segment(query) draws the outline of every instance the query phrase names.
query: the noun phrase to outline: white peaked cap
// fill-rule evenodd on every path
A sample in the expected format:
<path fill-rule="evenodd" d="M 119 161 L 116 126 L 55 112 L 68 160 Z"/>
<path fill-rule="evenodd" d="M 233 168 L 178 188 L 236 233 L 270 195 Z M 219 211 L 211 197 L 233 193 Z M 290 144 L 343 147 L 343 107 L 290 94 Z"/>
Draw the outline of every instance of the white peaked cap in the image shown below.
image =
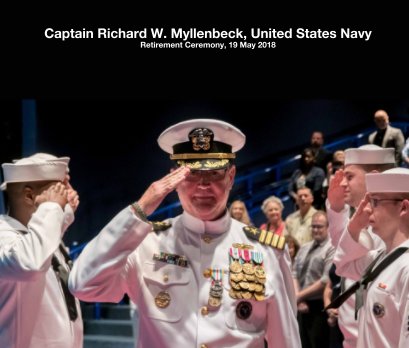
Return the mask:
<path fill-rule="evenodd" d="M 213 119 L 191 119 L 174 125 L 164 130 L 158 138 L 158 143 L 161 148 L 168 153 L 173 154 L 173 146 L 176 144 L 185 142 L 189 140 L 188 136 L 191 130 L 198 128 L 210 128 L 214 134 L 214 140 L 231 145 L 233 153 L 239 151 L 244 146 L 246 137 L 238 128 L 224 121 Z"/>
<path fill-rule="evenodd" d="M 4 180 L 0 187 L 1 190 L 6 190 L 8 183 L 43 181 L 64 181 L 68 168 L 67 163 L 58 161 L 50 161 L 32 156 L 18 160 L 13 163 L 6 163 L 2 164 Z"/>
<path fill-rule="evenodd" d="M 400 167 L 387 170 L 381 173 L 368 173 L 365 175 L 367 192 L 374 193 L 402 193 L 409 192 L 409 169 Z"/>
<path fill-rule="evenodd" d="M 186 166 L 194 170 L 207 170 L 227 168 L 236 156 L 236 152 L 244 146 L 246 138 L 244 134 L 236 127 L 224 121 L 213 119 L 191 119 L 171 126 L 161 133 L 157 140 L 160 147 L 166 152 L 170 154 L 170 158 L 175 161 L 178 166 Z"/>
<path fill-rule="evenodd" d="M 353 164 L 359 164 L 357 165 L 366 164 L 395 164 L 395 152 L 394 148 L 383 148 L 372 144 L 364 145 L 358 148 L 352 148 L 345 150 L 345 166 Z"/>

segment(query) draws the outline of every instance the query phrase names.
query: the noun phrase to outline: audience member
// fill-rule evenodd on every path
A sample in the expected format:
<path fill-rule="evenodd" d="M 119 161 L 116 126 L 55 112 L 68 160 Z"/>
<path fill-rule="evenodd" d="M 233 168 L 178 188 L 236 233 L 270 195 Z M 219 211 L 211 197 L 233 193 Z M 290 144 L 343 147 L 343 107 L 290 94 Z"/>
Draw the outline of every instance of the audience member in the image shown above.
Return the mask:
<path fill-rule="evenodd" d="M 261 209 L 266 217 L 268 222 L 261 224 L 260 229 L 264 230 L 271 231 L 281 236 L 286 234 L 286 227 L 284 222 L 282 218 L 282 214 L 284 207 L 283 203 L 282 203 L 281 199 L 275 196 L 271 196 L 264 200 L 262 204 Z"/>
<path fill-rule="evenodd" d="M 325 174 L 322 168 L 315 166 L 315 159 L 314 154 L 311 148 L 307 148 L 302 151 L 300 162 L 300 167 L 294 171 L 290 179 L 288 187 L 288 192 L 295 202 L 297 198 L 296 193 L 298 189 L 305 187 L 310 188 L 314 198 L 314 207 L 318 209 L 323 205 L 324 201 L 322 195 L 322 188 L 323 182 L 325 178 Z"/>
<path fill-rule="evenodd" d="M 297 205 L 299 209 L 293 213 L 287 216 L 286 221 L 285 219 L 287 233 L 295 238 L 301 246 L 308 242 L 312 240 L 311 229 L 311 223 L 313 214 L 317 211 L 312 205 L 314 199 L 311 192 L 311 191 L 308 187 L 298 189 L 297 194 Z"/>
<path fill-rule="evenodd" d="M 334 152 L 332 161 L 329 162 L 327 166 L 327 174 L 325 179 L 323 183 L 323 195 L 324 201 L 326 198 L 329 185 L 330 182 L 334 176 L 336 171 L 339 169 L 343 168 L 345 160 L 345 152 L 342 150 L 338 150 Z"/>
<path fill-rule="evenodd" d="M 292 265 L 294 266 L 294 264 L 295 258 L 300 248 L 300 246 L 298 242 L 294 237 L 290 235 L 286 235 L 285 238 L 286 244 L 287 242 L 288 249 L 290 256 Z"/>
<path fill-rule="evenodd" d="M 404 136 L 401 130 L 398 128 L 393 127 L 389 125 L 389 116 L 385 110 L 377 110 L 374 115 L 374 119 L 377 129 L 376 131 L 370 134 L 368 140 L 369 144 L 374 144 L 384 148 L 389 148 L 391 147 L 395 149 L 395 161 L 397 166 L 401 166 L 402 156 L 402 150 L 404 146 Z"/>
<path fill-rule="evenodd" d="M 322 132 L 320 131 L 314 131 L 311 136 L 311 140 L 310 147 L 314 153 L 316 166 L 320 167 L 322 169 L 327 173 L 327 164 L 331 161 L 332 157 L 332 152 L 331 152 L 327 150 L 323 147 L 324 141 L 324 136 Z"/>
<path fill-rule="evenodd" d="M 328 348 L 329 340 L 329 328 L 327 324 L 327 316 L 324 311 L 323 294 L 324 288 L 329 278 L 329 270 L 331 266 L 335 249 L 331 244 L 328 232 L 328 222 L 325 212 L 321 211 L 316 211 L 312 217 L 312 234 L 313 240 L 301 247 L 295 259 L 295 265 L 293 275 L 297 297 L 298 311 L 298 319 L 301 339 L 303 348 L 318 348 L 316 347 Z"/>
<path fill-rule="evenodd" d="M 244 202 L 240 200 L 236 200 L 231 203 L 229 210 L 231 217 L 249 226 L 253 225 L 250 218 L 248 211 Z"/>

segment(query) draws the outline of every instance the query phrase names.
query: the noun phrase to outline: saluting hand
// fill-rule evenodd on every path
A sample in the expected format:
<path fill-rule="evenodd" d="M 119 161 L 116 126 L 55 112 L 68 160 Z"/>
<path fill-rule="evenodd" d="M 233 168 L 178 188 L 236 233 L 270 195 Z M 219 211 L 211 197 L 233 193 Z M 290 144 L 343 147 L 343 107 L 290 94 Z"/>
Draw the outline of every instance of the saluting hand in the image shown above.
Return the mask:
<path fill-rule="evenodd" d="M 79 200 L 79 196 L 77 192 L 78 191 L 75 191 L 69 182 L 66 185 L 67 190 L 67 194 L 68 204 L 70 205 L 74 212 L 76 211 L 78 207 L 80 202 Z"/>
<path fill-rule="evenodd" d="M 186 167 L 179 167 L 161 179 L 152 183 L 139 200 L 138 203 L 147 216 L 148 215 L 152 214 L 157 208 L 168 194 L 177 188 L 177 186 L 190 174 L 190 169 Z"/>
<path fill-rule="evenodd" d="M 60 182 L 56 184 L 49 187 L 43 191 L 40 195 L 36 196 L 35 200 L 35 204 L 37 208 L 41 203 L 48 202 L 53 202 L 58 203 L 61 207 L 63 210 L 68 201 L 67 196 L 67 190 L 65 186 L 61 183 Z"/>
<path fill-rule="evenodd" d="M 352 217 L 348 225 L 348 230 L 351 236 L 355 241 L 359 242 L 359 235 L 362 229 L 366 228 L 369 224 L 369 218 L 371 214 L 371 209 L 366 209 L 369 204 L 369 195 L 370 194 L 366 193 L 363 200 L 361 200 L 360 204 Z"/>
<path fill-rule="evenodd" d="M 329 186 L 327 194 L 328 200 L 330 204 L 332 210 L 339 212 L 344 208 L 344 189 L 341 185 L 341 183 L 344 178 L 344 173 L 342 169 L 338 169 L 340 170 L 337 170 L 334 176 L 330 182 L 329 181 Z"/>

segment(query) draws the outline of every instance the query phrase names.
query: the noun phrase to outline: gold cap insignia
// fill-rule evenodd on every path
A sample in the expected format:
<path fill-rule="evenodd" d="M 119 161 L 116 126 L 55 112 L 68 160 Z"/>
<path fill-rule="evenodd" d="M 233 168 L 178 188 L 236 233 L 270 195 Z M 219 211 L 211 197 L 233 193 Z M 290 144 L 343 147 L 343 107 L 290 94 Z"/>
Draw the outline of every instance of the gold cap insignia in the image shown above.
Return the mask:
<path fill-rule="evenodd" d="M 192 130 L 189 134 L 189 138 L 192 144 L 192 146 L 193 150 L 198 151 L 202 150 L 207 151 L 209 150 L 211 146 L 211 141 L 212 143 L 214 135 L 213 133 L 210 129 L 204 128 L 197 128 Z"/>

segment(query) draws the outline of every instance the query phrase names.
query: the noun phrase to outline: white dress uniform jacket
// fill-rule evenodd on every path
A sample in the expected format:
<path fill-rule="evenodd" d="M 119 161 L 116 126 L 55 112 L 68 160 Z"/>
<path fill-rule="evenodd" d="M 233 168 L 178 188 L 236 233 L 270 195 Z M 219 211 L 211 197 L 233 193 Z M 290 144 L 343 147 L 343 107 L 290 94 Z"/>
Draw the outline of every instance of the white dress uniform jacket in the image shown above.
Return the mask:
<path fill-rule="evenodd" d="M 340 329 L 344 336 L 343 348 L 355 348 L 357 343 L 358 331 L 358 322 L 355 318 L 355 295 L 351 295 L 339 308 L 339 314 L 338 321 Z M 336 212 L 332 210 L 328 200 L 326 202 L 326 208 L 329 225 L 328 231 L 331 238 L 332 245 L 337 248 L 342 235 L 347 232 L 347 226 L 349 221 L 350 209 L 346 204 L 341 212 Z M 369 229 L 360 235 L 360 241 L 364 246 L 370 250 L 380 248 L 384 246 L 383 241 Z M 344 277 L 344 287 L 346 289 L 354 283 L 351 279 Z M 338 267 L 337 268 L 337 274 L 339 274 Z"/>
<path fill-rule="evenodd" d="M 409 253 L 407 252 L 398 258 L 380 273 L 378 277 L 371 282 L 364 293 L 364 304 L 358 313 L 359 334 L 356 348 L 382 348 L 389 347 L 400 348 L 409 347 Z M 370 251 L 361 244 L 354 241 L 348 232 L 342 236 L 334 258 L 339 273 L 352 279 L 360 279 L 364 271 L 380 252 L 384 252 L 385 248 Z M 405 241 L 399 247 L 409 247 L 409 241 Z M 377 262 L 379 264 L 386 255 Z"/>
<path fill-rule="evenodd" d="M 247 238 L 243 230 L 243 224 L 231 218 L 227 212 L 222 218 L 216 221 L 202 221 L 186 213 L 170 220 L 172 226 L 167 230 L 157 233 L 151 232 L 151 226 L 134 215 L 129 207 L 121 212 L 88 244 L 74 264 L 69 280 L 70 289 L 79 298 L 85 301 L 119 302 L 125 293 L 138 305 L 140 315 L 139 341 L 136 346 L 145 348 L 158 347 L 199 347 L 203 345 L 207 347 L 265 347 L 263 342 L 265 334 L 271 346 L 283 348 L 301 347 L 296 319 L 296 304 L 290 269 L 290 259 L 287 251 L 274 250 Z M 233 243 L 242 243 L 254 245 L 255 250 L 262 251 L 267 280 L 264 301 L 247 300 L 253 305 L 250 317 L 246 320 L 239 319 L 236 313 L 236 305 L 241 301 L 229 297 L 229 249 Z M 204 271 L 208 268 L 224 269 L 223 282 L 224 288 L 221 307 L 217 310 L 206 313 L 203 309 L 208 303 L 211 278 L 204 277 Z M 187 258 L 189 266 L 183 267 L 154 260 L 153 255 L 162 252 L 176 254 Z M 165 309 L 155 305 L 155 298 L 161 291 L 167 291 L 170 297 L 170 303 Z"/>
<path fill-rule="evenodd" d="M 57 249 L 61 241 L 62 233 L 56 233 L 56 229 L 62 232 L 72 221 L 72 217 L 65 215 L 57 203 L 47 202 L 41 204 L 30 220 L 27 228 L 18 221 L 6 215 L 0 215 L 0 347 L 9 348 L 81 348 L 83 344 L 83 326 L 78 301 L 77 306 L 79 316 L 75 322 L 70 321 L 61 286 L 51 265 L 52 254 L 56 253 L 62 264 L 66 263 Z"/>

